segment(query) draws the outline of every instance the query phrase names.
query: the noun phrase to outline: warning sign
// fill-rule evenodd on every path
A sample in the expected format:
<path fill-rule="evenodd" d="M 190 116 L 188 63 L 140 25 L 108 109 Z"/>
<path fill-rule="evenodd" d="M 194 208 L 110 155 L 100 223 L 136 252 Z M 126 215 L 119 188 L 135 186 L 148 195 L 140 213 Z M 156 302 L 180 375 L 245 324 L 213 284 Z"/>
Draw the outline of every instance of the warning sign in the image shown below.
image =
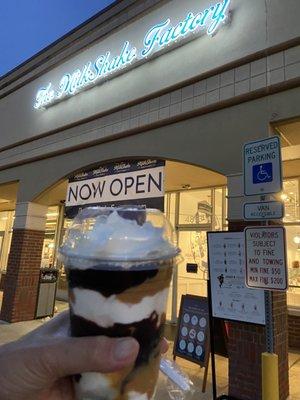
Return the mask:
<path fill-rule="evenodd" d="M 285 229 L 282 227 L 266 227 L 249 227 L 245 229 L 246 257 L 246 283 L 249 288 L 258 288 L 268 290 L 274 290 L 285 291 L 287 288 L 287 272 L 286 261 L 285 238 Z"/>

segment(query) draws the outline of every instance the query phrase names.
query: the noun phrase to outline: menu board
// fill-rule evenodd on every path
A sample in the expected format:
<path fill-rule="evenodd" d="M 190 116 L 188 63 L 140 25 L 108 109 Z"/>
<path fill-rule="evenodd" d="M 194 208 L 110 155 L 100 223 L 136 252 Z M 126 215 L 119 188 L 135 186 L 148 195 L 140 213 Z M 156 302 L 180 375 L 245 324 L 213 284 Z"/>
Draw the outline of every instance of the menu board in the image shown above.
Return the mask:
<path fill-rule="evenodd" d="M 208 244 L 209 266 L 210 279 L 212 303 L 212 311 L 213 317 L 265 325 L 265 308 L 264 291 L 251 289 L 247 288 L 245 282 L 245 245 L 243 232 L 208 232 Z"/>
<path fill-rule="evenodd" d="M 174 344 L 174 348 L 173 352 L 174 356 L 178 356 L 198 364 L 202 367 L 206 367 L 209 354 L 209 310 L 207 298 L 198 296 L 187 295 L 183 295 L 181 301 L 180 313 L 179 315 L 177 336 Z"/>

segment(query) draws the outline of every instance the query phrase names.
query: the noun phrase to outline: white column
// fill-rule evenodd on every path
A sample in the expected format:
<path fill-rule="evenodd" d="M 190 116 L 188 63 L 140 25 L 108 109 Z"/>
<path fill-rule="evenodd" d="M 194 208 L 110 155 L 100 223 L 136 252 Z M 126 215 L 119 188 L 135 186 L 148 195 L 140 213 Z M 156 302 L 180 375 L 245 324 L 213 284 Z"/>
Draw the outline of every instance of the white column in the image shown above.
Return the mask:
<path fill-rule="evenodd" d="M 45 229 L 46 219 L 46 215 L 48 207 L 46 206 L 31 202 L 21 202 L 16 204 L 15 217 L 14 226 L 13 224 L 13 229 L 22 229 L 44 231 Z"/>

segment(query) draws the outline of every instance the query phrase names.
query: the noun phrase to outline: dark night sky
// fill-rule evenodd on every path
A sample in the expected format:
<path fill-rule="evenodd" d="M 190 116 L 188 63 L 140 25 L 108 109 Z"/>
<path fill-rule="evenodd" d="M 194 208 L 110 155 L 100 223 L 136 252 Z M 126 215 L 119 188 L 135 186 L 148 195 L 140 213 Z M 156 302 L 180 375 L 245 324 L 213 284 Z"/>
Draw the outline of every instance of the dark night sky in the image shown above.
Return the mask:
<path fill-rule="evenodd" d="M 65 34 L 113 2 L 113 0 L 10 0 L 8 1 L 0 0 L 0 76 L 5 74 Z"/>

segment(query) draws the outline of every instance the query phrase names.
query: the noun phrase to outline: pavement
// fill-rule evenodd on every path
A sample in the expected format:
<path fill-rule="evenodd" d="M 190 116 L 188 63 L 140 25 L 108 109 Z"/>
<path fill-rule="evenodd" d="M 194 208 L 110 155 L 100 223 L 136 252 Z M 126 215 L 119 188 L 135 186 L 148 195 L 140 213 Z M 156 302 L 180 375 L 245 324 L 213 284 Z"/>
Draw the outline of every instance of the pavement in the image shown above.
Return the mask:
<path fill-rule="evenodd" d="M 186 374 L 193 383 L 192 391 L 184 396 L 170 380 L 168 380 L 161 372 L 155 399 L 158 400 L 212 400 L 212 376 L 209 368 L 206 393 L 202 393 L 202 386 L 204 370 L 197 365 L 183 359 L 177 358 L 176 363 L 184 374 Z M 45 323 L 50 318 L 46 318 L 32 321 L 10 324 L 0 321 L 0 345 L 17 339 L 29 332 Z M 289 354 L 290 396 L 288 400 L 300 400 L 300 352 L 292 351 Z M 217 393 L 219 395 L 228 393 L 228 361 L 225 357 L 216 356 Z M 170 345 L 166 358 L 172 360 L 172 355 L 174 332 L 173 326 L 167 326 L 166 335 Z M 60 312 L 68 308 L 67 302 L 56 301 L 57 312 Z"/>

